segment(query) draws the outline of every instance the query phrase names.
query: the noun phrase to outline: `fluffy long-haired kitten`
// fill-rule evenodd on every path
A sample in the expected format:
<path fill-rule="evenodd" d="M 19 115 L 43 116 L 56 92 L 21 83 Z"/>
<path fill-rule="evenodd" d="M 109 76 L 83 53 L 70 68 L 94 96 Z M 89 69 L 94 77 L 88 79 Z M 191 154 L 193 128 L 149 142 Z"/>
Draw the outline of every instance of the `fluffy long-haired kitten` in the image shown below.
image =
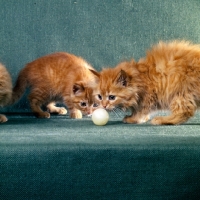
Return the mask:
<path fill-rule="evenodd" d="M 174 41 L 165 43 L 161 41 L 157 44 L 147 51 L 146 57 L 141 59 L 137 63 L 133 60 L 129 62 L 123 62 L 114 68 L 103 69 L 100 75 L 100 81 L 98 87 L 94 93 L 99 103 L 106 109 L 111 110 L 117 107 L 130 108 L 132 112 L 130 116 L 126 116 L 123 121 L 126 123 L 142 123 L 148 121 L 151 112 L 159 110 L 171 110 L 170 114 L 167 116 L 156 116 L 150 122 L 155 125 L 167 124 L 169 125 L 185 123 L 189 118 L 193 116 L 200 104 L 200 46 L 192 44 L 186 41 Z"/>
<path fill-rule="evenodd" d="M 82 114 L 90 115 L 96 107 L 96 104 L 94 103 L 92 94 L 93 92 L 93 88 L 95 85 L 98 78 L 95 74 L 95 70 L 83 59 L 72 54 L 67 53 L 63 52 L 58 52 L 56 53 L 50 54 L 39 58 L 28 64 L 20 71 L 16 84 L 13 90 L 13 94 L 12 103 L 16 102 L 22 95 L 27 87 L 31 88 L 30 89 L 29 100 L 31 108 L 36 117 L 43 118 L 49 118 L 51 113 L 57 113 L 63 115 L 67 114 L 67 110 L 63 107 L 57 107 L 56 104 L 58 102 L 64 103 L 69 109 L 71 118 L 82 118 Z M 43 111 L 42 109 L 43 105 L 47 107 L 47 111 Z"/>
<path fill-rule="evenodd" d="M 12 81 L 9 73 L 5 67 L 0 63 L 0 107 L 2 107 L 8 105 L 10 103 L 12 96 Z M 7 120 L 6 116 L 2 114 L 0 114 L 0 123 L 6 122 Z"/>

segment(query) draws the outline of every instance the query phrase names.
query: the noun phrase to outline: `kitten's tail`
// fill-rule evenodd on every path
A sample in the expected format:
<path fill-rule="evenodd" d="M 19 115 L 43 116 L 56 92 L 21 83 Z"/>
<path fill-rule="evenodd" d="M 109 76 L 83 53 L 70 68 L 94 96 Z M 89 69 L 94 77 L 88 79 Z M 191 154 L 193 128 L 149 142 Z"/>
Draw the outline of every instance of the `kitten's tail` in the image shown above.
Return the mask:
<path fill-rule="evenodd" d="M 22 96 L 24 93 L 28 84 L 27 78 L 24 72 L 24 70 L 23 70 L 20 72 L 15 85 L 13 89 L 12 99 L 11 103 L 12 101 L 12 104 L 16 103 Z"/>

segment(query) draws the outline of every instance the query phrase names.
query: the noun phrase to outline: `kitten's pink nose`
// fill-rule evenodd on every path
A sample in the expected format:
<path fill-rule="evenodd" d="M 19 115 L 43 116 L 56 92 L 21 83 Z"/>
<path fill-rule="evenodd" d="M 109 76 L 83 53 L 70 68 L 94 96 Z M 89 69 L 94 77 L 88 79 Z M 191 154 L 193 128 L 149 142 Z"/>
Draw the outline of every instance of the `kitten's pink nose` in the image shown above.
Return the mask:
<path fill-rule="evenodd" d="M 105 108 L 105 110 L 107 106 L 107 102 L 105 101 L 103 102 L 102 103 L 103 108 Z"/>
<path fill-rule="evenodd" d="M 90 106 L 87 110 L 87 114 L 90 115 L 93 113 L 93 108 L 91 107 Z"/>

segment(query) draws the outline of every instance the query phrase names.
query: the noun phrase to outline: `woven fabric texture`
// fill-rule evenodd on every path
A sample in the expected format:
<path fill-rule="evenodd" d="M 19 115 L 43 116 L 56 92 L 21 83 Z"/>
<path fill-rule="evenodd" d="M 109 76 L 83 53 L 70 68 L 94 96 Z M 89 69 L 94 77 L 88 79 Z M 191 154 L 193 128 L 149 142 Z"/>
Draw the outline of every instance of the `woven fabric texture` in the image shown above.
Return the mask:
<path fill-rule="evenodd" d="M 200 199 L 200 134 L 199 130 L 200 120 L 199 112 L 185 124 L 177 126 L 153 126 L 149 123 L 138 125 L 122 124 L 122 114 L 118 117 L 112 114 L 107 126 L 95 126 L 90 119 L 85 117 L 80 120 L 73 120 L 66 116 L 53 116 L 49 119 L 37 119 L 30 114 L 30 108 L 26 98 L 28 91 L 18 103 L 0 110 L 8 115 L 9 122 L 0 125 L 0 200 L 58 200 L 62 199 L 69 200 L 146 200 L 183 200 Z M 200 43 L 200 0 L 194 0 L 60 0 L 0 0 L 0 61 L 6 65 L 11 74 L 14 83 L 20 70 L 29 62 L 43 55 L 57 51 L 66 51 L 83 57 L 98 70 L 108 66 L 114 66 L 119 62 L 125 59 L 135 58 L 137 60 L 145 55 L 146 49 L 160 40 L 169 40 L 180 39 L 189 40 L 195 43 Z"/>

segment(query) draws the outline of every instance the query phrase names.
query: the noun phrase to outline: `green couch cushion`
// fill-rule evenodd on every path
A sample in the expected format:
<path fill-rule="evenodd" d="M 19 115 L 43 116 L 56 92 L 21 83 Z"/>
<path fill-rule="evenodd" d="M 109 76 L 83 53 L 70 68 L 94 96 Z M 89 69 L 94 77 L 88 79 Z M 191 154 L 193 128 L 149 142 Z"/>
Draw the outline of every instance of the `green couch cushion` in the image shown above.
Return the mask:
<path fill-rule="evenodd" d="M 131 125 L 123 124 L 120 119 L 113 116 L 106 126 L 95 126 L 89 117 L 81 120 L 72 120 L 68 118 L 55 116 L 49 119 L 36 119 L 31 116 L 24 116 L 18 117 L 10 115 L 7 123 L 1 125 L 0 138 L 0 196 L 4 199 L 81 199 L 114 199 L 126 200 L 133 199 L 139 200 L 158 199 L 199 199 L 200 195 L 199 189 L 200 185 L 199 172 L 200 174 L 200 151 L 199 114 L 194 118 L 184 125 L 174 126 L 153 126 L 148 123 L 143 125 Z"/>

